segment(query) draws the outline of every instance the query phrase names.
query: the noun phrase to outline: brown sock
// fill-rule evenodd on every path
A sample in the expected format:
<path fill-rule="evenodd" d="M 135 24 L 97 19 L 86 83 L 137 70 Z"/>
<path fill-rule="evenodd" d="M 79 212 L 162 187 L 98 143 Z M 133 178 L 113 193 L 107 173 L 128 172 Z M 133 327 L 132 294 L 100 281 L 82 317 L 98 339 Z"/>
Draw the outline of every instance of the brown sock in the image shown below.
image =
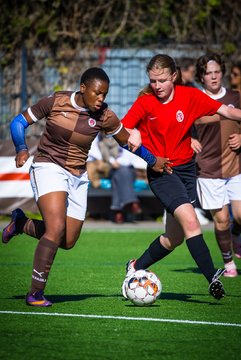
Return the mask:
<path fill-rule="evenodd" d="M 45 232 L 45 226 L 43 220 L 31 219 L 27 219 L 27 220 L 24 225 L 22 232 L 32 237 L 37 239 L 41 239 L 41 238 Z M 65 249 L 65 250 L 69 248 L 67 247 L 66 243 L 66 239 L 63 239 L 60 245 L 59 244 L 59 248 Z"/>
<path fill-rule="evenodd" d="M 215 229 L 215 233 L 216 239 L 222 255 L 225 264 L 231 261 L 232 261 L 232 257 L 231 238 L 231 234 L 230 229 L 224 230 L 222 231 Z"/>
<path fill-rule="evenodd" d="M 32 219 L 28 219 L 25 223 L 23 227 L 23 232 L 28 235 L 35 238 L 40 239 L 43 235 L 45 231 L 45 228 L 43 220 Z"/>
<path fill-rule="evenodd" d="M 42 237 L 39 241 L 35 252 L 33 268 L 32 277 L 32 281 L 30 293 L 34 293 L 37 291 L 44 290 L 47 281 L 48 275 L 54 260 L 56 253 L 57 253 L 58 245 L 52 241 L 51 241 L 44 237 Z"/>
<path fill-rule="evenodd" d="M 17 234 L 21 234 L 25 231 L 23 230 L 25 225 L 29 219 L 25 216 L 24 217 L 18 218 L 16 221 L 16 226 Z"/>

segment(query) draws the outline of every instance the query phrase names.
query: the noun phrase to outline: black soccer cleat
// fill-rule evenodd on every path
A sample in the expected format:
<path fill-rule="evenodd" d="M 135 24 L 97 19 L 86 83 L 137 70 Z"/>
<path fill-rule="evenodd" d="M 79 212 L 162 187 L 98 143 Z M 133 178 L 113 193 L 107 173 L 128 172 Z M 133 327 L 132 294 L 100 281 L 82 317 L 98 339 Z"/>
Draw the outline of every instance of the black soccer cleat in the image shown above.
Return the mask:
<path fill-rule="evenodd" d="M 212 279 L 212 281 L 209 285 L 209 292 L 215 299 L 219 300 L 223 297 L 225 296 L 225 290 L 224 290 L 222 282 L 219 279 L 223 274 L 225 270 L 219 269 L 218 269 L 216 273 L 214 275 Z"/>

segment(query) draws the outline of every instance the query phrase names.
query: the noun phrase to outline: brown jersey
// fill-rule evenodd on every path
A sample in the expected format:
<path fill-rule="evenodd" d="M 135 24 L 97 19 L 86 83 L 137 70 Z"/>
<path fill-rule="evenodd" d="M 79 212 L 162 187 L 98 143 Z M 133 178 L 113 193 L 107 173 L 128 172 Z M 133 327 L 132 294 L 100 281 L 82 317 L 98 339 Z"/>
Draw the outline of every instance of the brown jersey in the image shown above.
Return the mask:
<path fill-rule="evenodd" d="M 231 150 L 228 143 L 229 136 L 234 133 L 241 134 L 241 126 L 240 122 L 226 119 L 221 117 L 221 121 L 207 124 L 201 124 L 195 125 L 198 138 L 202 146 L 202 152 L 196 155 L 197 167 L 197 176 L 203 178 L 227 178 L 235 176 L 241 173 L 241 150 L 235 151 Z M 225 94 L 217 100 L 226 105 L 238 108 L 240 108 L 240 96 L 238 92 L 226 89 L 223 88 Z"/>
<path fill-rule="evenodd" d="M 46 117 L 46 124 L 45 129 L 40 139 L 37 150 L 33 160 L 35 162 L 51 162 L 59 165 L 75 175 L 80 176 L 86 169 L 86 161 L 90 147 L 94 139 L 101 130 L 108 134 L 112 134 L 116 132 L 121 128 L 121 124 L 115 113 L 108 109 L 107 103 L 103 103 L 101 109 L 93 113 L 86 109 L 79 107 L 75 102 L 75 96 L 76 92 L 68 91 L 59 91 L 50 96 L 42 98 L 39 102 L 29 108 L 28 112 L 33 121 L 36 121 Z"/>

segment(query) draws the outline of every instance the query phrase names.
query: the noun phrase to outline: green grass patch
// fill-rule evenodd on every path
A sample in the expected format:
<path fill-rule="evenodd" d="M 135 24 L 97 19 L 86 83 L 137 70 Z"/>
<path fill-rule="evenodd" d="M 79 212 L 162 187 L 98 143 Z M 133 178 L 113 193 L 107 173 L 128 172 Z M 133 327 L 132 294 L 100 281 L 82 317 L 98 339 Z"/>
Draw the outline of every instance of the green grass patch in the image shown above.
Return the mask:
<path fill-rule="evenodd" d="M 158 234 L 157 232 L 141 231 L 90 231 L 84 230 L 75 248 L 69 251 L 59 250 L 51 272 L 45 294 L 55 304 L 50 308 L 36 308 L 26 306 L 24 301 L 25 295 L 30 285 L 33 257 L 37 241 L 24 235 L 16 237 L 7 245 L 1 244 L 0 259 L 0 304 L 1 338 L 0 359 L 54 359 L 83 360 L 162 359 L 238 359 L 240 348 L 239 341 L 241 333 L 241 276 L 231 279 L 222 278 L 228 296 L 218 302 L 209 295 L 207 281 L 199 272 L 185 244 L 176 249 L 172 254 L 150 268 L 160 277 L 163 287 L 161 298 L 151 307 L 137 307 L 121 298 L 120 289 L 125 273 L 125 263 L 131 258 L 138 257 Z M 216 266 L 222 267 L 222 259 L 212 232 L 207 232 L 205 236 Z M 230 326 L 238 323 L 240 327 Z"/>

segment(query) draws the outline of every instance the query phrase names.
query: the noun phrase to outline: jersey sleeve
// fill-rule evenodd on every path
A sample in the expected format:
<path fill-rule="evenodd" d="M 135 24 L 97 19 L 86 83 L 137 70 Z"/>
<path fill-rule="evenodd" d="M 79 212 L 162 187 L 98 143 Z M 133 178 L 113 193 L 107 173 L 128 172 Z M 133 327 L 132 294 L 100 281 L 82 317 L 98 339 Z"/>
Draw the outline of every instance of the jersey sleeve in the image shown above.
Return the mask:
<path fill-rule="evenodd" d="M 113 111 L 109 109 L 106 109 L 104 113 L 103 122 L 103 131 L 104 131 L 106 135 L 112 136 L 117 134 L 121 129 L 123 125 L 122 124 L 119 119 Z"/>
<path fill-rule="evenodd" d="M 54 103 L 55 99 L 55 95 L 54 94 L 52 95 L 41 98 L 38 102 L 27 109 L 27 111 L 32 120 L 35 122 L 43 118 L 47 118 L 50 113 Z"/>
<path fill-rule="evenodd" d="M 144 101 L 144 95 L 142 98 L 142 96 L 137 99 L 127 113 L 122 119 L 121 121 L 123 125 L 127 128 L 133 129 L 133 128 L 137 127 L 137 126 L 141 119 L 145 117 L 145 112 Z"/>

